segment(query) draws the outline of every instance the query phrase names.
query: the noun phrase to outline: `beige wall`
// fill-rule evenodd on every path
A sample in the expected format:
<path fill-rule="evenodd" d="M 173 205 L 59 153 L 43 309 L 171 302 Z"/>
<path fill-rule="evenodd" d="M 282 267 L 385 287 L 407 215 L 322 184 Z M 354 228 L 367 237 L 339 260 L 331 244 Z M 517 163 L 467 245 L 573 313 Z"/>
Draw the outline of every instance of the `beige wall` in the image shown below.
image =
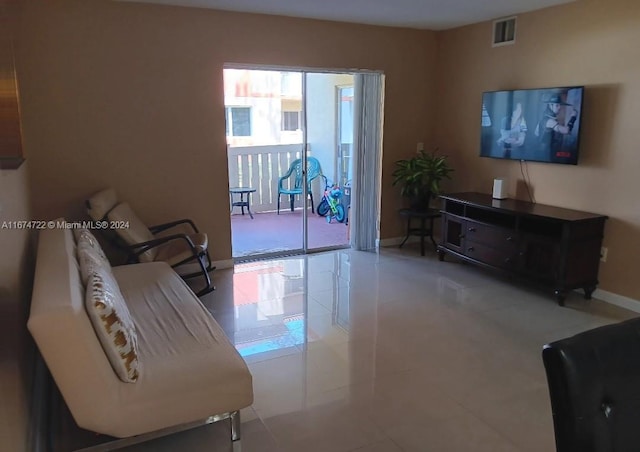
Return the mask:
<path fill-rule="evenodd" d="M 30 219 L 27 182 L 27 162 L 17 170 L 0 170 L 0 317 L 2 324 L 0 331 L 0 401 L 0 442 L 2 450 L 26 450 L 27 424 L 28 413 L 31 355 L 29 351 L 26 328 L 26 312 L 30 295 L 30 284 L 32 280 L 32 252 L 29 245 L 30 231 L 1 228 L 5 222 Z"/>
<path fill-rule="evenodd" d="M 402 225 L 397 217 L 398 191 L 390 186 L 390 172 L 397 157 L 415 152 L 416 141 L 430 142 L 433 64 L 435 57 L 435 36 L 433 32 L 358 25 L 109 1 L 31 1 L 23 17 L 17 64 L 23 91 L 23 115 L 30 145 L 34 217 L 50 218 L 62 215 L 77 217 L 83 213 L 82 202 L 88 194 L 111 184 L 149 223 L 189 216 L 209 234 L 213 260 L 231 258 L 222 68 L 224 63 L 244 63 L 323 68 L 359 68 L 385 71 L 386 77 L 382 237 L 394 237 L 402 234 Z"/>
<path fill-rule="evenodd" d="M 640 53 L 636 43 L 640 41 L 640 3 L 636 0 L 584 0 L 573 3 L 518 16 L 516 45 L 491 48 L 491 21 L 440 33 L 437 37 L 437 74 L 438 112 L 434 133 L 438 144 L 453 153 L 456 189 L 491 192 L 492 178 L 505 175 L 510 178 L 511 194 L 516 194 L 516 180 L 522 179 L 518 162 L 479 158 L 481 92 L 490 90 L 579 85 L 586 85 L 579 166 L 527 163 L 537 202 L 610 215 L 603 244 L 609 248 L 608 260 L 600 269 L 600 289 L 640 300 L 640 285 L 637 281 L 637 273 L 640 268 L 640 160 L 638 152 L 638 119 L 640 115 Z M 518 196 L 526 200 L 526 193 L 518 191 Z"/>

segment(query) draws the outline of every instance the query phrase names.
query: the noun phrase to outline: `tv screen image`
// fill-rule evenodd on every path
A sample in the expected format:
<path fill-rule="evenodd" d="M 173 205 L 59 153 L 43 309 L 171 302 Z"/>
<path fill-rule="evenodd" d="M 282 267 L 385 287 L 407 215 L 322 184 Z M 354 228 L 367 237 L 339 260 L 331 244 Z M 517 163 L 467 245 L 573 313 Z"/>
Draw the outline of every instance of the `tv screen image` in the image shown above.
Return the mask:
<path fill-rule="evenodd" d="M 568 164 L 577 164 L 578 156 L 581 118 L 584 90 L 583 86 L 485 92 L 482 98 L 481 131 L 481 156 L 486 157 Z"/>

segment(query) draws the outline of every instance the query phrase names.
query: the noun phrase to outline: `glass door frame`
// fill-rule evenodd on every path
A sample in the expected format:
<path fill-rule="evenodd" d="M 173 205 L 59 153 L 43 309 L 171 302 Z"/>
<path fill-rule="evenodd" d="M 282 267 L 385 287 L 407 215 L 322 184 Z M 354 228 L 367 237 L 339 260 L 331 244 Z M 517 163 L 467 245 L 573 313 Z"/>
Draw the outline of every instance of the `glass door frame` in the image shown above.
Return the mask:
<path fill-rule="evenodd" d="M 340 178 L 338 181 L 341 187 L 353 179 L 348 176 L 353 173 L 353 168 L 349 171 L 349 166 L 353 165 L 354 131 L 352 125 L 351 136 L 351 140 L 348 158 L 350 162 L 345 164 L 345 160 L 343 148 L 343 144 L 350 144 L 342 142 L 343 135 L 343 96 L 345 90 L 351 90 L 351 94 L 352 98 L 351 103 L 351 108 L 353 109 L 354 84 L 349 85 L 340 85 L 336 86 L 336 93 L 337 99 L 336 103 L 337 109 L 337 116 L 338 120 L 336 124 L 336 147 L 338 151 L 338 157 L 336 173 Z M 353 118 L 353 110 L 351 113 L 352 120 Z M 342 176 L 346 174 L 346 178 Z M 345 166 L 348 168 L 345 171 Z"/>
<path fill-rule="evenodd" d="M 307 172 L 308 158 L 307 154 L 308 142 L 307 117 L 307 71 L 301 71 L 302 77 L 302 148 L 301 153 L 303 181 L 303 203 L 303 229 L 302 254 L 309 254 L 308 241 L 308 215 L 307 202 L 309 194 L 308 192 L 308 188 Z"/>

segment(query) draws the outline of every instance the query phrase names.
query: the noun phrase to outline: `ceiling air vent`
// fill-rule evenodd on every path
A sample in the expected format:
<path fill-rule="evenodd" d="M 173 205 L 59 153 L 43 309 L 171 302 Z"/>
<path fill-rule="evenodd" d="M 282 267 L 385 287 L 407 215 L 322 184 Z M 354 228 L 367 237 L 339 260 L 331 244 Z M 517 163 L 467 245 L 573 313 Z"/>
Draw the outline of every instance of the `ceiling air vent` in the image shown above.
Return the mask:
<path fill-rule="evenodd" d="M 493 47 L 511 44 L 515 44 L 516 26 L 516 17 L 508 17 L 510 18 L 499 19 L 493 22 L 493 36 L 492 45 Z"/>

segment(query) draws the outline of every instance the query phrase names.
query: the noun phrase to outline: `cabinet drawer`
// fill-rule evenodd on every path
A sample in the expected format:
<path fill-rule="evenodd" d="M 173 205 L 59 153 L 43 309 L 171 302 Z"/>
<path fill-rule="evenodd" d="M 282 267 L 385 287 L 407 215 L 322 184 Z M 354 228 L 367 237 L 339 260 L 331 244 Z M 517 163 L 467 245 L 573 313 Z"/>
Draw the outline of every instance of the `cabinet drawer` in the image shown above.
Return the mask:
<path fill-rule="evenodd" d="M 467 239 L 476 243 L 485 244 L 489 244 L 494 248 L 510 253 L 516 252 L 517 246 L 517 233 L 513 230 L 496 227 L 488 226 L 484 224 L 468 221 L 465 226 L 465 230 L 464 234 Z"/>
<path fill-rule="evenodd" d="M 496 267 L 505 268 L 513 267 L 515 263 L 515 252 L 493 248 L 482 243 L 481 243 L 468 240 L 465 242 L 464 253 L 468 257 Z"/>

